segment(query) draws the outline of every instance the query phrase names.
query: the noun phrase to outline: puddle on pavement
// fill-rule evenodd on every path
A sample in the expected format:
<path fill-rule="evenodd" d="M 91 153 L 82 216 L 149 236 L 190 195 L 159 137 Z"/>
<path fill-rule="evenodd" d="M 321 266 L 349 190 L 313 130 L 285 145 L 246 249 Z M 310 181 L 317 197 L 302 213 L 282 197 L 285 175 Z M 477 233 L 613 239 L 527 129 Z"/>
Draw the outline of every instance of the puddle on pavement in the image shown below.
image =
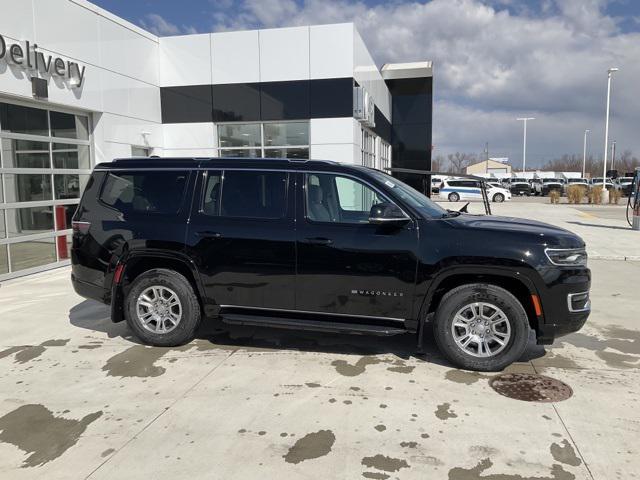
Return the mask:
<path fill-rule="evenodd" d="M 604 339 L 584 332 L 578 332 L 562 338 L 559 342 L 569 344 L 579 348 L 586 349 L 592 351 L 611 368 L 623 369 L 634 368 L 640 368 L 640 331 L 625 328 L 617 326 L 598 327 Z"/>
<path fill-rule="evenodd" d="M 307 434 L 296 441 L 295 443 L 283 457 L 287 463 L 297 464 L 303 461 L 319 458 L 330 453 L 336 438 L 331 430 L 320 430 L 320 431 Z"/>
<path fill-rule="evenodd" d="M 481 379 L 490 379 L 492 376 L 481 374 L 481 373 L 462 370 L 453 369 L 449 370 L 445 373 L 445 379 L 453 382 L 467 385 L 471 385 Z"/>
<path fill-rule="evenodd" d="M 361 462 L 361 464 L 369 468 L 373 468 L 387 472 L 396 472 L 404 468 L 408 468 L 409 464 L 404 459 L 400 459 L 387 456 L 380 454 L 370 457 L 364 457 Z"/>
<path fill-rule="evenodd" d="M 453 418 L 457 418 L 458 415 L 452 410 L 450 409 L 451 405 L 449 403 L 445 403 L 438 405 L 434 415 L 441 420 L 445 420 Z"/>
<path fill-rule="evenodd" d="M 19 407 L 0 418 L 0 441 L 13 445 L 30 455 L 23 461 L 22 467 L 34 467 L 42 465 L 57 458 L 76 443 L 81 435 L 92 422 L 102 416 L 102 411 L 91 413 L 79 420 L 57 417 L 49 409 L 39 404 L 27 404 Z"/>
<path fill-rule="evenodd" d="M 550 447 L 550 452 L 555 460 L 559 462 L 573 466 L 578 466 L 582 463 L 581 459 L 577 456 L 573 447 L 565 438 L 561 445 L 557 443 L 553 443 Z"/>
<path fill-rule="evenodd" d="M 565 383 L 553 378 L 536 374 L 508 373 L 495 376 L 489 381 L 489 385 L 499 394 L 506 397 L 524 401 L 541 402 L 556 402 L 565 400 L 569 398 L 573 395 L 572 389 Z"/>
<path fill-rule="evenodd" d="M 494 464 L 489 458 L 485 458 L 478 463 L 475 467 L 469 468 L 456 467 L 448 471 L 448 480 L 575 480 L 575 475 L 563 469 L 562 465 L 555 464 L 551 467 L 550 476 L 538 477 L 540 476 L 530 477 L 526 477 L 516 474 L 490 474 L 484 475 L 483 472 L 490 469 Z"/>

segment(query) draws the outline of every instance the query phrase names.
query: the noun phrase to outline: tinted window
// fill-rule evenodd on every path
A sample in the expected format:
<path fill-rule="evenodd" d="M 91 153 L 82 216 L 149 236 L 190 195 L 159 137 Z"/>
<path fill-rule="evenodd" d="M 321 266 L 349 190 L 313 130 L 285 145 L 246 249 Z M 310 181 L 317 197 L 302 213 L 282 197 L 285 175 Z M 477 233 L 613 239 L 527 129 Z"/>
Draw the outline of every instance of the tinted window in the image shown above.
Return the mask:
<path fill-rule="evenodd" d="M 284 82 L 267 82 L 261 85 L 261 118 L 264 120 L 281 120 L 309 118 L 309 83 L 306 81 L 288 81 Z"/>
<path fill-rule="evenodd" d="M 318 222 L 347 223 L 367 223 L 372 206 L 387 201 L 376 192 L 366 185 L 354 179 L 331 174 L 308 174 L 306 182 L 306 214 L 309 219 Z"/>
<path fill-rule="evenodd" d="M 110 172 L 105 181 L 100 198 L 102 202 L 124 213 L 155 213 L 174 214 L 179 211 L 183 198 L 188 176 L 188 172 L 166 172 L 146 171 L 144 172 Z"/>
<path fill-rule="evenodd" d="M 284 217 L 286 213 L 286 203 L 287 173 L 283 172 L 251 171 L 225 171 L 222 189 L 222 194 L 220 215 L 230 217 L 263 218 L 275 219 Z"/>
<path fill-rule="evenodd" d="M 220 203 L 221 183 L 222 181 L 220 172 L 207 172 L 207 176 L 201 209 L 202 213 L 212 216 L 216 216 L 220 215 Z"/>
<path fill-rule="evenodd" d="M 194 85 L 190 86 L 170 87 L 164 87 L 160 88 L 161 102 L 162 123 L 208 122 L 213 120 L 212 90 L 211 85 Z"/>
<path fill-rule="evenodd" d="M 52 136 L 68 138 L 83 139 L 88 139 L 88 121 L 87 117 L 58 112 L 50 111 L 51 133 Z"/>

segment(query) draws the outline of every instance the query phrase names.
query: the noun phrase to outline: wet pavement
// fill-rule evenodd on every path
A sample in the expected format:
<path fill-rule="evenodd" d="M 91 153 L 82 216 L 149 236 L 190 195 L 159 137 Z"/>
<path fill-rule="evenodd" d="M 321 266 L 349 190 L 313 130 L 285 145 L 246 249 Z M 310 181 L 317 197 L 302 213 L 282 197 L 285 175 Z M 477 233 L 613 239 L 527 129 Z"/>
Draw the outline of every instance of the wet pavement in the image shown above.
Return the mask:
<path fill-rule="evenodd" d="M 231 328 L 209 323 L 194 342 L 179 348 L 150 348 L 138 344 L 123 324 L 111 324 L 106 307 L 74 295 L 68 281 L 68 268 L 2 284 L 0 292 L 0 478 L 92 479 L 203 478 L 223 479 L 276 478 L 510 480 L 634 479 L 640 471 L 640 285 L 632 285 L 640 276 L 640 262 L 593 260 L 593 314 L 585 328 L 545 349 L 532 343 L 523 358 L 506 373 L 547 376 L 568 385 L 572 394 L 564 401 L 522 401 L 498 394 L 489 384 L 498 382 L 496 374 L 466 372 L 451 367 L 429 342 L 425 356 L 415 356 L 414 339 L 409 335 L 387 338 L 306 333 L 258 328 Z"/>

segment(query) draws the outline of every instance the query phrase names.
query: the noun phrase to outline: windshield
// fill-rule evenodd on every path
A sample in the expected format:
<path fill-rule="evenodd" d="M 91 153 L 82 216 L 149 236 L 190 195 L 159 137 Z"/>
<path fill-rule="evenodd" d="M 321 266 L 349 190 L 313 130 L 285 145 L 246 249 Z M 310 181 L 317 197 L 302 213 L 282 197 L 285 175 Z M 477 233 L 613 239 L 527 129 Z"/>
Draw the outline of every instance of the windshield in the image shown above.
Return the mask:
<path fill-rule="evenodd" d="M 408 185 L 391 176 L 379 171 L 373 170 L 368 170 L 368 173 L 372 174 L 377 180 L 381 182 L 392 192 L 412 207 L 427 217 L 432 217 L 439 218 L 448 212 L 424 195 Z"/>
<path fill-rule="evenodd" d="M 623 177 L 619 179 L 620 184 L 621 183 L 631 183 L 633 180 L 633 178 L 629 177 Z"/>
<path fill-rule="evenodd" d="M 569 183 L 585 183 L 586 181 L 585 179 L 579 178 L 573 178 L 568 180 Z"/>
<path fill-rule="evenodd" d="M 555 179 L 543 179 L 543 183 L 560 183 L 559 180 Z"/>
<path fill-rule="evenodd" d="M 513 178 L 511 181 L 511 183 L 527 183 L 527 180 L 523 178 Z"/>

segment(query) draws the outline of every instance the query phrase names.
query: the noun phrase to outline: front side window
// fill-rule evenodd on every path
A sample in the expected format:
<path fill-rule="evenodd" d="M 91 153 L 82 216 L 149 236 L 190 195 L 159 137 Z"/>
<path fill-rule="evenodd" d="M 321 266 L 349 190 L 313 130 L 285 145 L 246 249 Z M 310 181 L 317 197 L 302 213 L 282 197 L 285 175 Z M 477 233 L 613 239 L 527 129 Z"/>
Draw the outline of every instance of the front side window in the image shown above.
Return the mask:
<path fill-rule="evenodd" d="M 369 216 L 372 206 L 387 201 L 370 187 L 355 179 L 332 174 L 307 174 L 305 187 L 306 201 L 306 214 L 308 219 L 317 222 L 344 223 L 368 223 Z"/>
<path fill-rule="evenodd" d="M 107 205 L 118 210 L 123 213 L 148 213 L 177 214 L 181 206 L 188 177 L 188 172 L 154 171 L 143 171 L 139 172 L 109 172 L 101 192 L 100 200 Z"/>
<path fill-rule="evenodd" d="M 221 193 L 219 214 L 224 217 L 267 219 L 278 219 L 286 216 L 286 198 L 288 174 L 284 172 L 274 171 L 225 171 L 221 187 L 218 189 Z M 208 196 L 210 200 L 216 197 L 216 181 L 210 178 L 206 189 L 210 191 Z M 217 207 L 213 204 L 209 211 L 216 211 Z M 205 210 L 207 196 L 205 191 Z"/>

